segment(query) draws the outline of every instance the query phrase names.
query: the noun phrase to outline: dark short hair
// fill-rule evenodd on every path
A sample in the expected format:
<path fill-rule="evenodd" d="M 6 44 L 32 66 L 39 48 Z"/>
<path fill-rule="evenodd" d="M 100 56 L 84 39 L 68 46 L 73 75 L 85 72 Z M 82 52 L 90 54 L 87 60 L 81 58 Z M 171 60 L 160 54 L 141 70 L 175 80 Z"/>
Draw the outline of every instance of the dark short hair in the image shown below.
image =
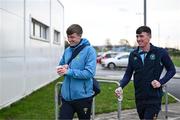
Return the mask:
<path fill-rule="evenodd" d="M 79 35 L 82 35 L 83 31 L 81 26 L 77 24 L 73 24 L 69 26 L 66 31 L 67 35 L 70 35 L 75 33 Z"/>
<path fill-rule="evenodd" d="M 151 35 L 151 31 L 150 27 L 146 26 L 141 26 L 136 30 L 136 34 L 142 34 L 140 33 L 145 32 L 149 34 L 150 35 Z"/>

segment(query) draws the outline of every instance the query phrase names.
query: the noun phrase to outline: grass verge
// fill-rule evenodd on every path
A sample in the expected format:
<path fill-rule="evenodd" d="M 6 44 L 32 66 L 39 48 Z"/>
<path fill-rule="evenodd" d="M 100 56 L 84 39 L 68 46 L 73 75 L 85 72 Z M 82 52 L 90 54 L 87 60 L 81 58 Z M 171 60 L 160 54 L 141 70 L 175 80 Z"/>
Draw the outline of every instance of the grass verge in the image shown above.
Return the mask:
<path fill-rule="evenodd" d="M 16 120 L 29 119 L 40 120 L 44 119 L 48 120 L 55 119 L 54 102 L 54 88 L 55 84 L 59 81 L 62 81 L 62 78 L 59 78 L 59 79 L 40 89 L 28 96 L 17 102 L 13 104 L 9 107 L 3 108 L 5 109 L 0 110 L 0 120 Z M 96 100 L 96 113 L 105 113 L 115 111 L 117 111 L 117 100 L 114 94 L 114 89 L 115 91 L 116 86 L 115 84 L 101 83 L 101 94 L 97 95 Z M 131 82 L 124 90 L 124 98 L 122 104 L 122 109 L 128 109 L 135 108 L 134 93 L 133 83 Z M 169 103 L 176 102 L 173 98 L 169 97 Z M 164 103 L 164 98 L 163 101 Z"/>
<path fill-rule="evenodd" d="M 173 63 L 176 65 L 174 66 L 180 67 L 180 57 L 172 57 Z"/>

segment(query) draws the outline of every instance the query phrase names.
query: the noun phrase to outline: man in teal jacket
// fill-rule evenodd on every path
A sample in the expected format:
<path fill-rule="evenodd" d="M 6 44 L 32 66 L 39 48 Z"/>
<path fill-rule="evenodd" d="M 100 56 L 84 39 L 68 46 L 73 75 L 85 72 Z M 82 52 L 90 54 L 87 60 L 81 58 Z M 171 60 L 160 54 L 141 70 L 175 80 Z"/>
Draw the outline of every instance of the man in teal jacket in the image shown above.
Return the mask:
<path fill-rule="evenodd" d="M 66 32 L 67 33 L 68 41 L 70 45 L 65 51 L 59 64 L 59 65 L 63 67 L 58 68 L 57 73 L 63 75 L 64 75 L 64 79 L 63 84 L 61 90 L 62 101 L 62 105 L 60 109 L 60 118 L 58 119 L 73 119 L 74 113 L 77 112 L 78 118 L 81 119 L 90 119 L 91 108 L 92 102 L 92 97 L 94 93 L 93 90 L 93 78 L 95 74 L 96 68 L 96 53 L 95 49 L 91 46 L 88 40 L 84 38 L 81 38 L 82 36 L 83 31 L 81 26 L 77 24 L 71 24 L 73 25 L 69 26 Z M 87 46 L 85 47 L 84 47 L 74 59 L 68 64 L 73 52 L 79 47 L 83 45 Z"/>

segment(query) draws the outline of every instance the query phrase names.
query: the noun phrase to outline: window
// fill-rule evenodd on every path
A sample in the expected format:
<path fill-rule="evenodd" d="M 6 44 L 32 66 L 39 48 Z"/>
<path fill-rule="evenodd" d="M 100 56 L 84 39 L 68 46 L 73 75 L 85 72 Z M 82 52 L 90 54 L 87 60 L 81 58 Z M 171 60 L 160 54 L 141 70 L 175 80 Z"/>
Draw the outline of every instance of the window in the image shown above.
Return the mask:
<path fill-rule="evenodd" d="M 60 32 L 59 32 L 56 30 L 54 30 L 54 43 L 56 44 L 60 44 Z"/>
<path fill-rule="evenodd" d="M 48 33 L 48 26 L 47 26 L 44 24 L 32 18 L 31 29 L 31 37 L 35 39 L 41 40 L 48 41 L 48 35 L 47 37 Z"/>

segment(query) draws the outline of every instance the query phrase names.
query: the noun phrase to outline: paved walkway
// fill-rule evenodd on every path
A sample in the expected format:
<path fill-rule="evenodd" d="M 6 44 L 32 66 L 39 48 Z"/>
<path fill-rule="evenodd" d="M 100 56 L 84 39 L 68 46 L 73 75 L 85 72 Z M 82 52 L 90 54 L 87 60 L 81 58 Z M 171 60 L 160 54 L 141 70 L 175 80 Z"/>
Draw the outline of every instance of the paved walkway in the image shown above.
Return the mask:
<path fill-rule="evenodd" d="M 176 103 L 170 104 L 168 106 L 168 120 L 180 120 L 180 102 Z M 137 120 L 139 119 L 137 114 L 136 109 L 133 109 L 129 110 L 123 110 L 121 116 L 121 120 Z M 111 112 L 113 113 L 100 114 L 95 116 L 95 120 L 115 120 L 119 119 L 117 117 L 117 112 Z M 158 117 L 158 120 L 165 120 L 165 114 L 164 110 L 165 106 L 163 104 L 162 109 L 162 111 L 160 113 Z"/>

